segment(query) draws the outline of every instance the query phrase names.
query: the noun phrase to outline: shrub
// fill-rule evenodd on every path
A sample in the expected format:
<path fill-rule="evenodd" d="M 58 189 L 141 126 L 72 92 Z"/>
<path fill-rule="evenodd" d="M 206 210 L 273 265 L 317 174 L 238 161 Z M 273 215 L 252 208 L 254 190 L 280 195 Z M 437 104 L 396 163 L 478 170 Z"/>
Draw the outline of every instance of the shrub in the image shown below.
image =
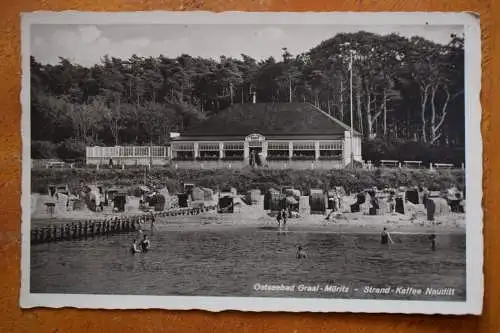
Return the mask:
<path fill-rule="evenodd" d="M 292 160 L 300 161 L 315 160 L 315 156 L 294 156 L 293 155 Z"/>
<path fill-rule="evenodd" d="M 52 159 L 57 158 L 57 154 L 56 149 L 57 149 L 57 145 L 49 141 L 32 141 L 31 144 L 31 158 L 34 159 Z"/>
<path fill-rule="evenodd" d="M 288 155 L 284 156 L 275 155 L 277 156 L 270 155 L 272 156 L 267 156 L 267 158 L 266 159 L 270 161 L 285 161 L 290 160 L 290 157 Z"/>
<path fill-rule="evenodd" d="M 407 160 L 422 161 L 424 165 L 428 166 L 430 162 L 452 163 L 458 166 L 465 161 L 465 150 L 463 146 L 441 146 L 431 145 L 426 143 L 409 141 L 403 142 L 392 142 L 379 139 L 373 140 L 365 140 L 362 144 L 363 159 L 372 161 L 389 160 L 395 160 L 402 161 Z"/>
<path fill-rule="evenodd" d="M 196 160 L 199 161 L 216 161 L 220 159 L 218 156 L 205 156 L 203 157 L 196 157 Z"/>
<path fill-rule="evenodd" d="M 62 141 L 58 146 L 56 151 L 59 158 L 63 160 L 85 159 L 86 148 L 86 144 L 72 140 L 68 139 L 69 140 Z"/>
<path fill-rule="evenodd" d="M 244 160 L 244 156 L 226 156 L 221 159 L 224 161 L 242 161 Z"/>

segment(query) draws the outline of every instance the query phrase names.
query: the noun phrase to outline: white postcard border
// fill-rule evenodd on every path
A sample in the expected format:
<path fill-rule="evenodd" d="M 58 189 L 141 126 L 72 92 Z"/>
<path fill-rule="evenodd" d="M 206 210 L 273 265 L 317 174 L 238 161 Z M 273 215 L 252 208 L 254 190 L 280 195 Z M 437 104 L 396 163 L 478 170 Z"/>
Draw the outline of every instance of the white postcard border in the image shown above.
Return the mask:
<path fill-rule="evenodd" d="M 21 34 L 22 76 L 21 104 L 22 108 L 21 123 L 22 149 L 22 189 L 21 198 L 22 220 L 21 228 L 22 236 L 20 304 L 22 308 L 45 307 L 61 308 L 66 307 L 105 309 L 136 309 L 155 308 L 177 310 L 199 309 L 210 311 L 239 310 L 244 311 L 332 312 L 401 313 L 438 314 L 481 314 L 483 297 L 483 258 L 482 163 L 481 110 L 480 96 L 481 82 L 481 46 L 479 16 L 473 13 L 395 13 L 342 12 L 329 13 L 297 12 L 293 13 L 195 12 L 141 12 L 119 13 L 66 11 L 62 12 L 39 12 L 22 14 Z M 48 294 L 30 293 L 30 195 L 31 191 L 30 126 L 30 25 L 35 24 L 262 24 L 290 24 L 313 25 L 325 24 L 340 25 L 389 25 L 394 25 L 463 25 L 465 36 L 465 67 L 466 179 L 467 199 L 466 222 L 466 277 L 466 302 L 412 301 L 336 299 L 324 299 L 247 297 L 155 296 L 72 294 Z"/>

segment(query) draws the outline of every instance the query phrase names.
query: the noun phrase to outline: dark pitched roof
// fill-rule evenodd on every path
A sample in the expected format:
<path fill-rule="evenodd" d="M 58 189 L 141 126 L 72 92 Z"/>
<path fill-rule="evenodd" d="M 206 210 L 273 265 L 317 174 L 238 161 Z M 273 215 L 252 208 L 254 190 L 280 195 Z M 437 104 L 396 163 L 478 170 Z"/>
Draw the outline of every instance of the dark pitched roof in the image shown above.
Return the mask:
<path fill-rule="evenodd" d="M 265 136 L 274 135 L 324 135 L 341 134 L 350 129 L 350 127 L 316 107 L 307 103 L 257 103 L 255 104 L 236 104 L 182 133 L 180 139 L 184 137 L 201 136 L 245 136 L 254 133 L 258 133 Z"/>
<path fill-rule="evenodd" d="M 179 141 L 240 141 L 244 141 L 247 135 L 193 135 L 191 136 L 184 135 L 172 139 L 172 142 Z M 267 140 L 289 140 L 295 137 L 300 137 L 297 139 L 304 140 L 330 140 L 336 137 L 343 138 L 343 134 L 331 134 L 327 135 L 325 134 L 321 135 L 309 134 L 301 134 L 291 133 L 287 135 L 267 135 L 265 136 Z"/>

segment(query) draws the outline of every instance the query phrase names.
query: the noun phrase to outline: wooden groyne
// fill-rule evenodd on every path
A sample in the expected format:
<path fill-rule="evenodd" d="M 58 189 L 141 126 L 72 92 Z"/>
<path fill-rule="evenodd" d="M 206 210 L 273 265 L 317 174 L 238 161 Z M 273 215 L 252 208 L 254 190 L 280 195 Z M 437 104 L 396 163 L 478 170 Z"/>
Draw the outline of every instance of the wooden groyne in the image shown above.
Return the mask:
<path fill-rule="evenodd" d="M 141 227 L 141 225 L 151 223 L 151 217 L 155 218 L 172 216 L 193 215 L 198 215 L 204 212 L 216 209 L 216 206 L 207 206 L 202 208 L 181 208 L 158 212 L 154 212 L 131 216 L 113 217 L 103 220 L 92 220 L 74 221 L 62 224 L 35 227 L 31 229 L 31 243 L 35 244 L 65 241 L 76 240 L 108 235 L 138 231 Z"/>

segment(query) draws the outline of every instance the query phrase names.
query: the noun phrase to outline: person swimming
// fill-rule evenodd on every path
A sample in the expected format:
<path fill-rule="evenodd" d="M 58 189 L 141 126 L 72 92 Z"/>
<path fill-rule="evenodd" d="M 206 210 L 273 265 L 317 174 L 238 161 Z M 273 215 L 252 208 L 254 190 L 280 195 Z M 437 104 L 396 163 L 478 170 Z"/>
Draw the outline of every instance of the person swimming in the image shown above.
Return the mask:
<path fill-rule="evenodd" d="M 138 240 L 134 239 L 133 243 L 130 248 L 131 253 L 133 254 L 141 252 L 137 247 L 137 241 Z"/>
<path fill-rule="evenodd" d="M 299 260 L 302 259 L 306 259 L 307 257 L 305 250 L 303 249 L 301 245 L 298 245 L 297 248 L 296 258 Z"/>
<path fill-rule="evenodd" d="M 150 242 L 147 235 L 144 235 L 144 237 L 142 241 L 141 240 L 141 244 L 142 252 L 147 252 L 150 248 Z"/>
<path fill-rule="evenodd" d="M 381 235 L 381 244 L 388 244 L 390 241 L 390 243 L 394 243 L 386 227 L 384 227 L 382 232 Z"/>

